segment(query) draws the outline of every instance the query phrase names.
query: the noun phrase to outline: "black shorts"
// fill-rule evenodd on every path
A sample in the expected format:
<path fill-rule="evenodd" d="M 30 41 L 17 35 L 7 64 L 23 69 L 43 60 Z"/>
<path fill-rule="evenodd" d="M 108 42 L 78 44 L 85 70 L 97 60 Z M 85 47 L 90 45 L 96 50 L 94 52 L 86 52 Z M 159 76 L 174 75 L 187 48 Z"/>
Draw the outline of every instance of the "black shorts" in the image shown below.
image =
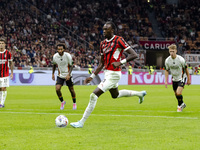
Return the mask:
<path fill-rule="evenodd" d="M 179 86 L 182 87 L 184 87 L 186 80 L 186 78 L 182 79 L 184 80 L 176 81 L 172 81 L 173 85 L 172 83 L 173 87 L 173 90 L 176 91 Z"/>
<path fill-rule="evenodd" d="M 57 76 L 56 85 L 58 84 L 63 86 L 65 84 L 69 87 L 74 85 L 73 83 L 73 79 L 71 76 L 69 80 L 64 79 L 59 77 L 60 76 Z"/>

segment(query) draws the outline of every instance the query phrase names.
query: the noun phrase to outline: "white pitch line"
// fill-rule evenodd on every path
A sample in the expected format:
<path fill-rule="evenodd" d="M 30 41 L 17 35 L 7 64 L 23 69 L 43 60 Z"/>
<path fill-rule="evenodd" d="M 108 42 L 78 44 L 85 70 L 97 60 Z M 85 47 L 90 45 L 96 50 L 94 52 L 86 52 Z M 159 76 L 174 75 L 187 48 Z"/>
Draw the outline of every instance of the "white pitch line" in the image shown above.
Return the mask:
<path fill-rule="evenodd" d="M 125 117 L 141 117 L 156 118 L 173 118 L 178 119 L 176 118 L 185 119 L 198 119 L 198 117 L 176 117 L 162 116 L 155 116 L 141 115 L 111 115 L 107 114 L 109 115 L 97 114 L 92 114 L 90 115 L 101 116 L 117 116 L 122 117 L 120 116 Z"/>
<path fill-rule="evenodd" d="M 93 116 L 107 116 L 116 117 L 114 116 L 121 117 L 136 117 L 151 118 L 161 118 L 176 119 L 200 119 L 197 117 L 180 117 L 164 116 L 156 116 L 140 115 L 120 115 L 104 114 L 90 114 Z M 0 112 L 1 113 L 5 113 L 10 114 L 8 113 L 13 114 L 63 114 L 61 113 L 45 113 L 29 112 Z M 71 116 L 76 115 L 81 115 L 81 116 L 84 114 L 78 114 L 74 113 L 76 114 L 74 114 L 70 113 L 66 115 L 73 115 Z"/>
<path fill-rule="evenodd" d="M 101 111 L 110 112 L 108 111 L 113 112 L 117 112 L 115 111 L 120 112 L 157 112 L 164 113 L 168 112 L 173 113 L 178 111 L 168 111 L 156 110 L 158 111 L 152 110 L 103 110 Z M 5 110 L 16 111 L 20 111 L 18 110 L 25 111 L 43 111 L 40 109 L 7 109 Z M 57 111 L 60 109 L 51 109 L 51 111 Z M 65 111 L 70 111 L 73 109 L 65 109 Z M 186 112 L 193 113 L 194 113 L 194 111 L 188 111 Z M 200 112 L 199 110 L 198 112 Z"/>
<path fill-rule="evenodd" d="M 112 112 L 118 111 L 117 112 L 123 111 L 122 112 L 124 111 L 125 112 L 159 112 L 163 113 L 170 112 L 171 113 L 172 112 L 173 113 L 178 111 L 163 111 L 159 110 L 161 111 L 157 110 L 102 110 L 107 112 L 111 111 Z M 192 113 L 195 111 L 186 111 Z"/>

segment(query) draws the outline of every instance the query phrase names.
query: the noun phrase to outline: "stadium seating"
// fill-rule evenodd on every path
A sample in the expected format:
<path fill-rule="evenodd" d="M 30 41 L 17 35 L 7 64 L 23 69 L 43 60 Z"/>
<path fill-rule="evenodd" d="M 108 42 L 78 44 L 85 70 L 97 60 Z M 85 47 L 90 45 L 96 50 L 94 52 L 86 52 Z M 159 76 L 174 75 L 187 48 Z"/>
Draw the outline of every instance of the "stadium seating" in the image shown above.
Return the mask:
<path fill-rule="evenodd" d="M 155 38 L 156 36 L 153 30 L 150 20 L 148 18 L 149 4 L 145 1 L 130 1 L 126 0 L 122 1 L 116 1 L 119 3 L 112 3 L 112 1 L 99 0 L 95 1 L 89 0 L 75 1 L 71 0 L 65 1 L 59 1 L 49 0 L 45 1 L 21 0 L 1 0 L 0 9 L 2 10 L 0 14 L 0 35 L 7 36 L 7 48 L 12 52 L 15 64 L 15 67 L 27 67 L 31 66 L 38 67 L 51 67 L 52 56 L 56 52 L 55 45 L 60 41 L 64 41 L 67 46 L 67 51 L 71 53 L 76 65 L 83 68 L 90 64 L 98 63 L 98 58 L 94 57 L 99 55 L 99 45 L 101 40 L 103 40 L 102 31 L 103 24 L 108 20 L 115 22 L 117 29 L 116 33 L 122 36 L 131 45 L 136 44 L 140 38 L 140 40 L 147 40 L 152 37 Z M 157 3 L 153 3 L 153 11 L 155 11 L 156 17 L 163 35 L 167 40 L 177 40 L 182 48 L 184 53 L 200 53 L 200 29 L 198 12 L 199 5 L 192 0 L 186 0 L 178 6 L 172 5 L 167 5 L 162 0 L 158 0 Z M 187 5 L 186 9 L 182 9 L 184 5 Z M 181 39 L 185 39 L 183 43 L 181 43 Z M 86 41 L 84 45 L 81 40 Z"/>

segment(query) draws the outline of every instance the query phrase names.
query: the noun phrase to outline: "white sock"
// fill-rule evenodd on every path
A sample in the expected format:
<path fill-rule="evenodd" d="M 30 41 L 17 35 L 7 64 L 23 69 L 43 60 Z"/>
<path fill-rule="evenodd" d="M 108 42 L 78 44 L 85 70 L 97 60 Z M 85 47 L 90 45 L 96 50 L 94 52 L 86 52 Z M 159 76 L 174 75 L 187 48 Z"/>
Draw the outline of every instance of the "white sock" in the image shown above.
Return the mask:
<path fill-rule="evenodd" d="M 2 97 L 1 101 L 1 105 L 4 105 L 7 95 L 7 91 L 2 91 L 2 96 L 0 97 Z"/>
<path fill-rule="evenodd" d="M 94 109 L 95 108 L 98 97 L 93 93 L 90 95 L 90 100 L 88 105 L 85 111 L 81 120 L 79 121 L 83 124 L 84 124 L 86 120 L 90 115 Z"/>
<path fill-rule="evenodd" d="M 125 90 L 120 90 L 119 93 L 118 98 L 122 97 L 126 97 L 139 96 L 137 97 L 142 96 L 142 92 L 130 90 L 127 90 L 123 89 Z"/>

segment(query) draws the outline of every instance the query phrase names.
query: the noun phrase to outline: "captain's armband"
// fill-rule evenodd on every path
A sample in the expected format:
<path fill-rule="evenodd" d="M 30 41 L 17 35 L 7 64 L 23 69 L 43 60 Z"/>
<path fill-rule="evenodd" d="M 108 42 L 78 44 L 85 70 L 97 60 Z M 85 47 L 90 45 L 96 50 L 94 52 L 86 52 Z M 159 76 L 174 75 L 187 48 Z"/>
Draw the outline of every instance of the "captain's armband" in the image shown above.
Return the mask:
<path fill-rule="evenodd" d="M 92 79 L 96 76 L 93 72 L 90 77 L 91 77 Z"/>
<path fill-rule="evenodd" d="M 121 64 L 125 64 L 127 61 L 128 60 L 124 59 L 120 61 Z"/>

